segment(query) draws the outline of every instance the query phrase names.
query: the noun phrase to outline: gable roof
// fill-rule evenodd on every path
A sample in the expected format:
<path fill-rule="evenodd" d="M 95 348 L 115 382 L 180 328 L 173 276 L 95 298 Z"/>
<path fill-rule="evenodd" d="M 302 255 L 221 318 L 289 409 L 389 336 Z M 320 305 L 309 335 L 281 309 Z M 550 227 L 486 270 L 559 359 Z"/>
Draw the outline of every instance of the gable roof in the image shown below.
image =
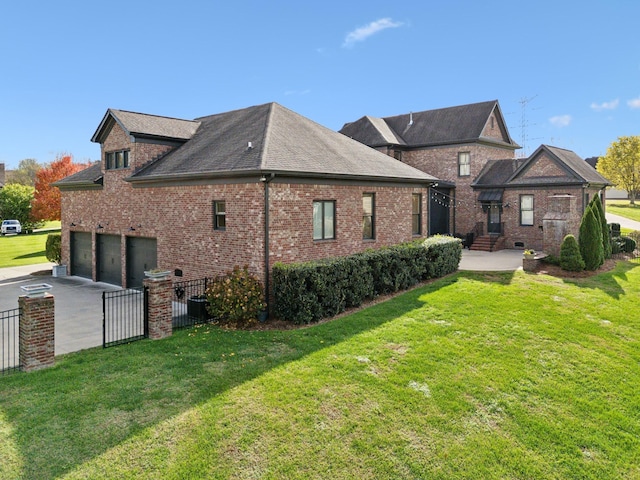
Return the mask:
<path fill-rule="evenodd" d="M 101 169 L 101 162 L 97 161 L 87 168 L 51 184 L 63 190 L 66 189 L 84 189 L 101 188 L 103 184 L 103 173 Z"/>
<path fill-rule="evenodd" d="M 195 133 L 199 126 L 199 122 L 195 121 L 172 118 L 114 109 L 108 109 L 100 124 L 90 140 L 97 143 L 102 143 L 108 134 L 114 124 L 118 124 L 128 135 L 139 138 L 156 139 L 160 139 L 172 141 L 185 141 L 191 138 Z"/>
<path fill-rule="evenodd" d="M 434 146 L 482 141 L 501 145 L 514 149 L 519 148 L 509 135 L 497 100 L 405 114 L 380 119 L 376 122 L 372 121 L 372 117 L 363 117 L 357 121 L 345 124 L 339 132 L 372 147 L 389 146 L 394 145 L 412 147 L 421 147 Z M 482 135 L 490 117 L 495 111 L 503 136 L 503 140 Z"/>
<path fill-rule="evenodd" d="M 525 186 L 574 185 L 592 184 L 598 186 L 607 186 L 611 183 L 596 171 L 593 167 L 572 151 L 542 144 L 528 159 L 494 160 L 488 162 L 474 181 L 471 187 L 508 187 Z M 550 176 L 528 177 L 524 175 L 541 156 L 546 154 L 566 175 L 561 176 Z"/>
<path fill-rule="evenodd" d="M 354 178 L 383 181 L 399 181 L 434 182 L 436 178 L 316 123 L 276 103 L 270 103 L 234 111 L 198 118 L 199 128 L 187 142 L 134 173 L 127 181 L 134 183 L 188 180 L 218 177 L 257 175 L 268 173 L 320 178 Z"/>

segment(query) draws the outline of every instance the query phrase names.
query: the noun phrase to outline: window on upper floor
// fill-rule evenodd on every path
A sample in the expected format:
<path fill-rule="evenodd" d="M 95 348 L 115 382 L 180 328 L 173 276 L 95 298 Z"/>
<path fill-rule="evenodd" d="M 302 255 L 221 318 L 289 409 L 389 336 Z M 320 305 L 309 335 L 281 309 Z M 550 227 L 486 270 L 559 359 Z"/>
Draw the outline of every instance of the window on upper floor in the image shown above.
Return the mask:
<path fill-rule="evenodd" d="M 402 153 L 404 153 L 400 150 L 394 150 L 393 155 L 394 158 L 399 161 L 402 161 L 403 156 Z"/>
<path fill-rule="evenodd" d="M 414 193 L 412 196 L 412 235 L 421 235 L 422 215 L 422 195 L 418 193 Z"/>
<path fill-rule="evenodd" d="M 362 198 L 363 204 L 363 239 L 375 239 L 375 193 L 364 193 Z"/>
<path fill-rule="evenodd" d="M 222 201 L 213 201 L 213 230 L 226 230 L 226 203 L 223 199 Z"/>
<path fill-rule="evenodd" d="M 334 200 L 317 200 L 313 202 L 313 240 L 324 240 L 335 239 L 335 215 L 336 209 Z"/>
<path fill-rule="evenodd" d="M 458 152 L 458 176 L 470 176 L 470 152 Z"/>
<path fill-rule="evenodd" d="M 524 195 L 520 195 L 520 225 L 525 226 L 530 226 L 534 225 L 534 196 L 529 194 Z"/>
<path fill-rule="evenodd" d="M 105 170 L 129 168 L 129 150 L 118 150 L 120 151 L 106 152 L 105 155 Z"/>

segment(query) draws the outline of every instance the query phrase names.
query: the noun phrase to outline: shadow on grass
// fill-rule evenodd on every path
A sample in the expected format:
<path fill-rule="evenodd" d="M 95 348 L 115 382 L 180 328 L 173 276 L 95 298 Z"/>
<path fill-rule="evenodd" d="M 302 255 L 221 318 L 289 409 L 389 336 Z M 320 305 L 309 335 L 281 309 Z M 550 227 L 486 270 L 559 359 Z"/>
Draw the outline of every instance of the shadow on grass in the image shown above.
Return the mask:
<path fill-rule="evenodd" d="M 342 317 L 305 328 L 286 330 L 233 331 L 207 325 L 176 331 L 172 337 L 159 341 L 147 340 L 106 349 L 93 349 L 57 357 L 55 367 L 27 374 L 17 373 L 0 379 L 0 454 L 8 449 L 18 452 L 20 466 L 17 471 L 3 472 L 22 478 L 58 478 L 147 429 L 161 423 L 235 387 L 277 368 L 376 328 L 424 305 L 421 296 L 457 282 L 458 274 L 453 274 Z"/>
<path fill-rule="evenodd" d="M 615 299 L 619 299 L 626 294 L 624 288 L 620 285 L 620 281 L 628 281 L 627 273 L 631 270 L 640 267 L 640 263 L 637 259 L 630 261 L 620 261 L 613 270 L 585 278 L 575 279 L 563 279 L 564 282 L 581 288 L 598 289 Z"/>
<path fill-rule="evenodd" d="M 15 260 L 28 259 L 28 258 L 45 257 L 46 255 L 46 251 L 44 250 L 40 250 L 42 251 L 34 252 L 14 257 Z"/>

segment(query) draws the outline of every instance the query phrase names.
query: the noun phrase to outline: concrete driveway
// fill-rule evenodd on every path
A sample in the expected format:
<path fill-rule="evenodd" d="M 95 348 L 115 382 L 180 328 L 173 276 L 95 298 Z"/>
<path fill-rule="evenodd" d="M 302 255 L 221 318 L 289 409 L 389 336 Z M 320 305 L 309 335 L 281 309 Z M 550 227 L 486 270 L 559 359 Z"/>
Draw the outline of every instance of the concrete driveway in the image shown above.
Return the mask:
<path fill-rule="evenodd" d="M 55 297 L 55 354 L 59 355 L 102 345 L 102 292 L 106 290 L 119 290 L 121 287 L 73 276 L 56 278 L 50 275 L 50 271 L 53 264 L 47 263 L 20 267 L 13 267 L 0 269 L 0 311 L 18 308 L 18 297 L 24 293 L 19 286 L 40 283 L 46 283 L 52 286 L 50 293 Z M 48 270 L 48 274 L 43 273 Z"/>

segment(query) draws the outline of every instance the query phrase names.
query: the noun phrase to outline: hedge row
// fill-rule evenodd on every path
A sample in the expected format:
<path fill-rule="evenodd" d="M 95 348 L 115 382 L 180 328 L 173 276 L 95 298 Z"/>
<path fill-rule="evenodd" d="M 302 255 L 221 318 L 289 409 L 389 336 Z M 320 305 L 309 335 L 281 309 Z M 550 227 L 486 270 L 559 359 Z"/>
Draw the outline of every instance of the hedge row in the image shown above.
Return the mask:
<path fill-rule="evenodd" d="M 462 245 L 459 239 L 446 236 L 434 236 L 427 239 L 341 257 L 312 262 L 289 264 L 276 263 L 272 271 L 273 296 L 275 300 L 273 313 L 280 319 L 299 324 L 311 323 L 340 313 L 348 308 L 360 306 L 365 300 L 406 289 L 427 279 L 440 277 L 453 272 L 457 269 L 461 258 Z"/>

